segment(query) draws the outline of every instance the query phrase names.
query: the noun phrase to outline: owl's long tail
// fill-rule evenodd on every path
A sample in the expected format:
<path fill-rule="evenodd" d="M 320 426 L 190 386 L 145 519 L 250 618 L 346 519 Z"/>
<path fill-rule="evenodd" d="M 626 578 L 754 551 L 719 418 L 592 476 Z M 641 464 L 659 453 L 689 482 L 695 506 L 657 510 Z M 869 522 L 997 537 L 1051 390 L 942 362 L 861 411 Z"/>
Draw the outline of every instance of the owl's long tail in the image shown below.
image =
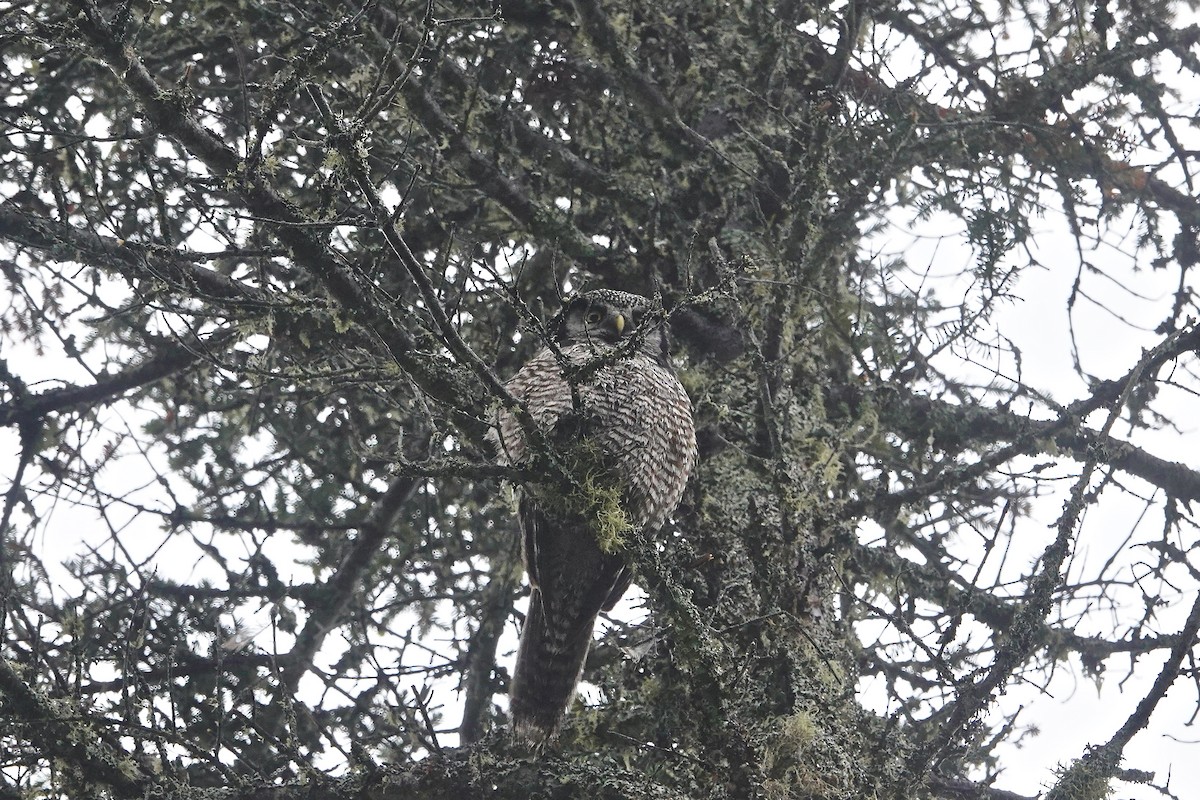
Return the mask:
<path fill-rule="evenodd" d="M 510 694 L 510 711 L 514 733 L 532 744 L 543 744 L 557 733 L 573 697 L 590 647 L 596 614 L 585 615 L 582 619 L 563 619 L 557 613 L 551 620 L 547 620 L 541 592 L 534 587 L 523 629 Z"/>

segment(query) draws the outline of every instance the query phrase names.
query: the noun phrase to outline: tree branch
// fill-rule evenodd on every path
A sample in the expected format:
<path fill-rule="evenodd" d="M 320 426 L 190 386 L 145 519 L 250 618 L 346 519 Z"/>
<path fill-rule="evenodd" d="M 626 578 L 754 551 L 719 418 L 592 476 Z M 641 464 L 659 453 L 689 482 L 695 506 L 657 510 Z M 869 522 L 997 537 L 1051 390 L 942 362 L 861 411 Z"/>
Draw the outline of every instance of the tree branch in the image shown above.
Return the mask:
<path fill-rule="evenodd" d="M 361 579 L 375 554 L 379 551 L 392 529 L 393 521 L 423 481 L 417 478 L 401 477 L 394 480 L 369 513 L 350 551 L 343 560 L 337 571 L 323 587 L 315 592 L 321 597 L 321 602 L 309 606 L 309 617 L 283 662 L 281 690 L 288 695 L 294 694 L 301 678 L 312 668 L 316 656 L 327 636 L 338 623 L 351 600 L 361 590 Z"/>
<path fill-rule="evenodd" d="M 4 204 L 0 209 L 0 238 L 43 251 L 49 258 L 60 261 L 82 261 L 105 271 L 148 280 L 159 280 L 188 292 L 198 299 L 227 301 L 246 306 L 263 307 L 273 304 L 271 298 L 261 290 L 231 279 L 218 272 L 197 266 L 191 259 L 202 254 L 171 251 L 164 247 L 137 243 L 99 235 L 67 224 L 31 215 Z"/>
<path fill-rule="evenodd" d="M 1095 786 L 1097 780 L 1107 781 L 1117 776 L 1123 752 L 1130 740 L 1148 724 L 1152 714 L 1180 673 L 1184 659 L 1195 649 L 1200 631 L 1200 597 L 1197 597 L 1175 645 L 1149 691 L 1115 734 L 1104 744 L 1090 749 L 1067 769 L 1047 795 L 1045 800 L 1070 800 L 1079 796 L 1079 785 Z"/>
<path fill-rule="evenodd" d="M 1062 569 L 1087 502 L 1086 493 L 1101 459 L 1094 456 L 1085 460 L 1080 475 L 1073 485 L 1063 511 L 1055 525 L 1056 535 L 1037 560 L 1041 568 L 1028 582 L 1028 588 L 1022 603 L 1017 607 L 1007 638 L 998 643 L 992 663 L 977 679 L 973 675 L 958 684 L 954 699 L 933 713 L 921 726 L 932 733 L 907 760 L 907 768 L 915 778 L 925 780 L 928 772 L 964 728 L 988 707 L 1016 669 L 1040 644 L 1037 633 L 1049 611 L 1062 577 Z M 1107 436 L 1134 388 L 1169 360 L 1194 347 L 1200 329 L 1169 335 L 1155 348 L 1145 353 L 1121 380 L 1097 387 L 1091 396 L 1074 404 L 1062 416 L 1060 424 L 1077 415 L 1081 417 L 1100 407 L 1108 407 L 1108 416 L 1099 433 Z"/>
<path fill-rule="evenodd" d="M 929 788 L 936 796 L 950 800 L 1036 800 L 1036 799 L 999 789 L 974 783 L 969 781 L 935 776 L 930 779 Z"/>
<path fill-rule="evenodd" d="M 0 428 L 38 420 L 48 414 L 82 406 L 96 407 L 113 401 L 128 391 L 147 385 L 184 370 L 234 341 L 238 336 L 235 331 L 223 330 L 199 340 L 194 345 L 186 345 L 178 341 L 163 345 L 158 353 L 127 369 L 105 376 L 88 386 L 68 385 L 34 394 L 15 398 L 13 403 L 0 409 Z"/>
<path fill-rule="evenodd" d="M 148 120 L 206 164 L 219 180 L 227 181 L 254 215 L 270 223 L 275 236 L 290 249 L 293 260 L 315 276 L 347 317 L 378 336 L 392 358 L 427 392 L 455 409 L 461 409 L 467 400 L 478 397 L 478 391 L 468 391 L 460 383 L 459 372 L 432 353 L 418 353 L 418 339 L 392 315 L 387 303 L 376 302 L 377 287 L 342 264 L 339 256 L 311 232 L 311 220 L 264 181 L 262 172 L 248 173 L 235 151 L 220 141 L 183 107 L 178 93 L 159 84 L 130 46 L 125 45 L 91 0 L 74 0 L 83 12 L 78 19 L 81 31 L 135 99 Z M 485 427 L 475 415 L 459 413 L 454 420 L 470 437 L 481 440 Z"/>
<path fill-rule="evenodd" d="M 492 562 L 490 579 L 476 613 L 478 623 L 468 642 L 463 680 L 465 685 L 463 714 L 459 729 L 460 740 L 465 744 L 472 744 L 481 740 L 485 733 L 484 721 L 496 688 L 494 678 L 498 643 L 513 608 L 516 591 L 520 587 L 521 562 L 517 537 L 513 537 L 512 544 L 503 551 L 503 555 Z"/>
<path fill-rule="evenodd" d="M 1184 464 L 1165 460 L 1129 443 L 1087 428 L 1080 423 L 1063 430 L 1057 420 L 1035 420 L 998 408 L 952 404 L 901 390 L 890 396 L 898 398 L 895 407 L 885 402 L 884 407 L 889 422 L 916 440 L 923 439 L 936 430 L 937 446 L 948 449 L 1001 441 L 1023 441 L 1029 444 L 1026 454 L 1045 453 L 1057 448 L 1080 461 L 1092 454 L 1101 454 L 1105 463 L 1160 488 L 1170 497 L 1189 502 L 1200 502 L 1200 473 Z"/>
<path fill-rule="evenodd" d="M 466 134 L 446 113 L 430 93 L 416 80 L 408 80 L 401 89 L 405 102 L 431 136 L 445 139 L 453 145 L 454 152 L 464 160 L 464 173 L 472 182 L 538 238 L 551 243 L 573 258 L 589 261 L 597 257 L 599 249 L 556 209 L 537 203 L 522 186 L 484 155 L 485 151 L 467 138 Z M 377 37 L 382 41 L 385 36 L 377 31 Z"/>
<path fill-rule="evenodd" d="M 97 732 L 87 719 L 75 714 L 64 716 L 55 702 L 26 683 L 7 659 L 0 659 L 0 716 L 15 722 L 22 735 L 40 749 L 45 757 L 59 759 L 77 769 L 89 780 L 98 780 L 108 785 L 118 797 L 141 798 L 148 794 L 153 784 L 129 756 L 108 742 L 106 736 Z"/>

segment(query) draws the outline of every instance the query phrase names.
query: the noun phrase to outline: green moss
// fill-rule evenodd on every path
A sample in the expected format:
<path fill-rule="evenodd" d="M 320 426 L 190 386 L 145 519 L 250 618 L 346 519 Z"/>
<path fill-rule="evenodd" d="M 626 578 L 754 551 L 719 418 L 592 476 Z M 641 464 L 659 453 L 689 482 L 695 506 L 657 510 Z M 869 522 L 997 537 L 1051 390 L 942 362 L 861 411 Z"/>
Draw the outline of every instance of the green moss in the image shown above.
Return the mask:
<path fill-rule="evenodd" d="M 602 474 L 589 473 L 581 484 L 579 499 L 588 519 L 592 520 L 597 542 L 603 552 L 613 553 L 623 549 L 626 543 L 625 535 L 633 529 L 622 506 L 622 493 L 612 480 L 606 480 Z"/>
<path fill-rule="evenodd" d="M 790 715 L 774 719 L 773 724 L 776 733 L 762 749 L 761 764 L 766 778 L 763 783 L 765 797 L 781 800 L 798 797 L 830 797 L 836 794 L 823 778 L 811 751 L 821 734 L 818 725 L 808 713 L 802 710 Z"/>
<path fill-rule="evenodd" d="M 811 717 L 804 710 L 780 719 L 780 740 L 799 750 L 803 750 L 812 744 L 817 735 L 817 728 Z"/>
<path fill-rule="evenodd" d="M 566 480 L 549 487 L 544 487 L 538 492 L 539 499 L 545 506 L 564 516 L 588 520 L 600 549 L 606 553 L 615 553 L 626 547 L 628 534 L 634 530 L 624 508 L 625 494 L 620 481 L 603 463 L 603 457 L 597 445 L 589 440 L 585 440 L 570 451 L 566 459 Z"/>
<path fill-rule="evenodd" d="M 1112 795 L 1111 778 L 1116 769 L 1119 756 L 1113 757 L 1101 748 L 1089 751 L 1083 758 L 1077 760 L 1068 767 L 1058 769 L 1059 780 L 1047 796 L 1045 800 L 1104 800 Z"/>

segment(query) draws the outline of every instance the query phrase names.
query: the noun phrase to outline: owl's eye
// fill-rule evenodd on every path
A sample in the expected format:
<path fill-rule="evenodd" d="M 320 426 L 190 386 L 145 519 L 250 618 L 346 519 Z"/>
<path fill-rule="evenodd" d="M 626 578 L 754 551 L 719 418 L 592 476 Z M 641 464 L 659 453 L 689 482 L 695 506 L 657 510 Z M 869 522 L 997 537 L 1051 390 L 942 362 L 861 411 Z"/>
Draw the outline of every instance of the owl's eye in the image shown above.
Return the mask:
<path fill-rule="evenodd" d="M 603 313 L 599 310 L 592 309 L 587 313 L 586 318 L 587 323 L 592 324 L 597 324 L 601 322 L 603 318 Z"/>

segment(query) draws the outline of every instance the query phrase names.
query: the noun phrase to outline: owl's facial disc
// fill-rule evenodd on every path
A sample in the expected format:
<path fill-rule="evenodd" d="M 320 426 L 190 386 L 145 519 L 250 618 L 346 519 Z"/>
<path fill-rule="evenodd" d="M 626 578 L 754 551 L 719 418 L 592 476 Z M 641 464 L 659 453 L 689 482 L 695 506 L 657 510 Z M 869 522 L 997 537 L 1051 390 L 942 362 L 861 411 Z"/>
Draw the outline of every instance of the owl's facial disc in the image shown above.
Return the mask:
<path fill-rule="evenodd" d="M 633 319 L 609 307 L 598 304 L 587 308 L 583 316 L 583 326 L 587 336 L 596 338 L 614 344 L 622 338 L 627 328 L 632 328 Z"/>

